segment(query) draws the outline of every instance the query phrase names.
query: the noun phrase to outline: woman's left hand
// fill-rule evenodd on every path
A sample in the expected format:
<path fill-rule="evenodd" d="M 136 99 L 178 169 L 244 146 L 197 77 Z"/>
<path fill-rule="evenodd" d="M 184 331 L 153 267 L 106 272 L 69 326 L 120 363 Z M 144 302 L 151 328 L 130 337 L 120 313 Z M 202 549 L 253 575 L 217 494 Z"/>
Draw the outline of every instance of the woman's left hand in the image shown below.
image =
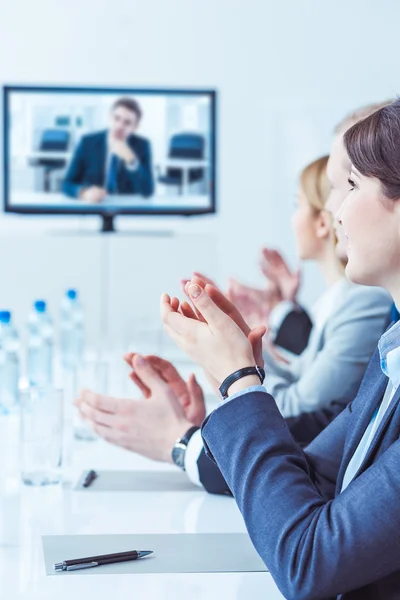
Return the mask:
<path fill-rule="evenodd" d="M 178 312 L 178 306 L 176 302 L 172 302 L 168 295 L 164 294 L 161 299 L 161 314 L 165 330 L 183 351 L 195 362 L 208 372 L 221 384 L 224 379 L 235 371 L 242 368 L 256 365 L 253 349 L 255 339 L 261 340 L 265 332 L 265 327 L 260 327 L 251 331 L 249 339 L 236 323 L 215 304 L 206 291 L 199 286 L 193 284 L 187 287 L 191 299 L 198 312 L 202 315 L 204 322 L 196 319 L 190 318 Z"/>

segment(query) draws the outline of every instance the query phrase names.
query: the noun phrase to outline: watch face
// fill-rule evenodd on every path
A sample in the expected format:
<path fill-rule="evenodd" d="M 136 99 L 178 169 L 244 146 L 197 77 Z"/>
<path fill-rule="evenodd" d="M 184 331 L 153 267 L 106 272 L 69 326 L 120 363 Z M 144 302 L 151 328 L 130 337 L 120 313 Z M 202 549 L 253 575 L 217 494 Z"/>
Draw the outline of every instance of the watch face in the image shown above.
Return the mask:
<path fill-rule="evenodd" d="M 184 460 L 185 456 L 186 446 L 178 442 L 179 443 L 176 443 L 172 451 L 172 455 L 173 461 L 177 466 L 184 470 L 185 469 Z"/>

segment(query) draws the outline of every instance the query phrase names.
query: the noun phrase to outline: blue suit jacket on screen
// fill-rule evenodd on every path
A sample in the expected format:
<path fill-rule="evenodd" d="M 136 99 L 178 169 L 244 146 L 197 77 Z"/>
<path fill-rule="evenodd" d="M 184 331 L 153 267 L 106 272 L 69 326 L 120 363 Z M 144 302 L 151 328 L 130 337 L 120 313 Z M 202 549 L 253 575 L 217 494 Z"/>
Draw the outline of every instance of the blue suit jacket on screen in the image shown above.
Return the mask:
<path fill-rule="evenodd" d="M 381 371 L 379 352 L 376 351 L 370 362 L 356 398 L 304 451 L 296 444 L 272 397 L 262 392 L 244 394 L 221 406 L 210 415 L 203 424 L 203 439 L 208 453 L 217 463 L 237 502 L 254 545 L 286 598 L 296 600 L 315 600 L 339 597 L 345 600 L 392 600 L 400 598 L 400 389 L 396 391 L 389 409 L 380 425 L 359 471 L 344 492 L 340 492 L 345 471 L 375 410 L 381 401 L 389 379 Z"/>
<path fill-rule="evenodd" d="M 81 188 L 93 186 L 105 187 L 107 154 L 107 130 L 97 133 L 86 135 L 82 137 L 69 166 L 62 187 L 63 193 L 71 197 L 78 197 Z M 154 182 L 152 169 L 151 148 L 149 141 L 142 137 L 133 134 L 127 139 L 127 143 L 140 162 L 138 169 L 133 171 L 125 168 L 123 161 L 120 161 L 117 182 L 118 194 L 130 195 L 136 194 L 146 197 L 152 196 L 154 189 Z"/>

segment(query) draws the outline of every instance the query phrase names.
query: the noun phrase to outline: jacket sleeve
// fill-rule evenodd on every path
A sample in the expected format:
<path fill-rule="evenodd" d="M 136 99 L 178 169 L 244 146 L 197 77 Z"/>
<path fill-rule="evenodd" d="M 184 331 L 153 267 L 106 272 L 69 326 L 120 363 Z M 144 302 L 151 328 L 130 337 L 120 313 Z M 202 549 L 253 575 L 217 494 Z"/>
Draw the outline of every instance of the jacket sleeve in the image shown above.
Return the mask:
<path fill-rule="evenodd" d="M 66 195 L 73 198 L 77 198 L 84 182 L 85 164 L 85 157 L 84 142 L 82 139 L 78 145 L 73 156 L 62 184 L 62 192 Z"/>
<path fill-rule="evenodd" d="M 343 399 L 331 402 L 327 407 L 314 411 L 301 414 L 295 417 L 290 417 L 286 419 L 287 424 L 293 436 L 300 446 L 306 446 L 316 438 L 347 406 L 352 398 L 348 397 Z"/>
<path fill-rule="evenodd" d="M 327 499 L 317 486 L 315 469 L 318 464 L 323 471 L 318 475 L 326 480 L 335 478 L 340 465 L 339 455 L 342 451 L 347 428 L 351 426 L 352 414 L 348 407 L 313 444 L 312 453 L 306 453 L 295 443 L 272 397 L 259 392 L 245 394 L 221 406 L 212 413 L 203 425 L 203 438 L 207 450 L 215 459 L 232 492 L 241 511 L 254 546 L 270 571 L 283 595 L 289 600 L 314 600 L 333 597 L 376 581 L 397 570 L 400 563 L 400 512 L 397 507 L 400 490 L 398 467 L 400 459 L 400 441 L 396 442 L 380 459 L 348 486 L 344 492 L 335 498 Z"/>
<path fill-rule="evenodd" d="M 347 299 L 345 309 L 337 314 L 336 319 L 330 319 L 326 327 L 323 345 L 312 363 L 306 369 L 302 369 L 301 364 L 302 357 L 295 358 L 289 367 L 276 365 L 269 360 L 265 365 L 267 374 L 264 385 L 274 398 L 284 417 L 290 417 L 324 408 L 330 403 L 347 397 L 352 398 L 356 395 L 367 365 L 372 355 L 380 336 L 383 332 L 390 306 L 390 297 L 382 290 L 376 290 L 372 293 L 364 293 L 360 290 L 354 290 L 354 294 Z"/>
<path fill-rule="evenodd" d="M 329 408 L 311 413 L 305 413 L 297 417 L 286 419 L 289 430 L 300 446 L 305 446 L 315 439 L 348 405 L 348 401 L 333 403 Z M 318 460 L 319 453 L 317 449 L 326 443 L 325 434 L 316 443 L 307 448 L 308 459 L 313 469 L 314 481 L 325 498 L 333 498 L 335 489 L 337 473 L 337 467 L 340 462 L 342 447 L 339 447 L 335 438 L 335 455 L 330 454 L 328 458 L 324 458 L 324 463 L 320 464 Z M 209 458 L 203 447 L 197 461 L 198 477 L 205 490 L 209 493 L 231 495 L 231 491 L 215 461 Z M 346 423 L 347 415 L 343 415 L 342 422 Z"/>
<path fill-rule="evenodd" d="M 197 466 L 199 474 L 199 480 L 208 493 L 224 495 L 232 495 L 230 490 L 217 464 L 208 456 L 203 448 L 200 454 L 197 462 Z"/>

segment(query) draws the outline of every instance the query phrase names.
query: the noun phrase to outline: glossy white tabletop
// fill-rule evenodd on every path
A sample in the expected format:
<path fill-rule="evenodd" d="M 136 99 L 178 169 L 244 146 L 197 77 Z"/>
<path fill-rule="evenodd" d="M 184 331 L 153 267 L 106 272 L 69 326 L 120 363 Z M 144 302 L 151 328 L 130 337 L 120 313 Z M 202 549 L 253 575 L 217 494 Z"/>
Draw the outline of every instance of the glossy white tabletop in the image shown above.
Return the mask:
<path fill-rule="evenodd" d="M 41 534 L 155 533 L 242 532 L 246 529 L 233 498 L 209 495 L 199 488 L 198 492 L 161 493 L 115 492 L 78 492 L 71 488 L 84 468 L 148 470 L 174 469 L 174 467 L 152 462 L 98 440 L 91 442 L 73 441 L 68 450 L 66 480 L 63 485 L 40 488 L 26 487 L 19 483 L 16 429 L 16 418 L 0 417 L 0 447 L 2 458 L 0 481 L 0 598 L 6 600 L 23 599 L 66 600 L 123 598 L 175 600 L 179 598 L 194 600 L 201 599 L 274 600 L 282 597 L 269 573 L 217 574 L 100 575 L 64 577 L 46 576 L 42 551 Z"/>

